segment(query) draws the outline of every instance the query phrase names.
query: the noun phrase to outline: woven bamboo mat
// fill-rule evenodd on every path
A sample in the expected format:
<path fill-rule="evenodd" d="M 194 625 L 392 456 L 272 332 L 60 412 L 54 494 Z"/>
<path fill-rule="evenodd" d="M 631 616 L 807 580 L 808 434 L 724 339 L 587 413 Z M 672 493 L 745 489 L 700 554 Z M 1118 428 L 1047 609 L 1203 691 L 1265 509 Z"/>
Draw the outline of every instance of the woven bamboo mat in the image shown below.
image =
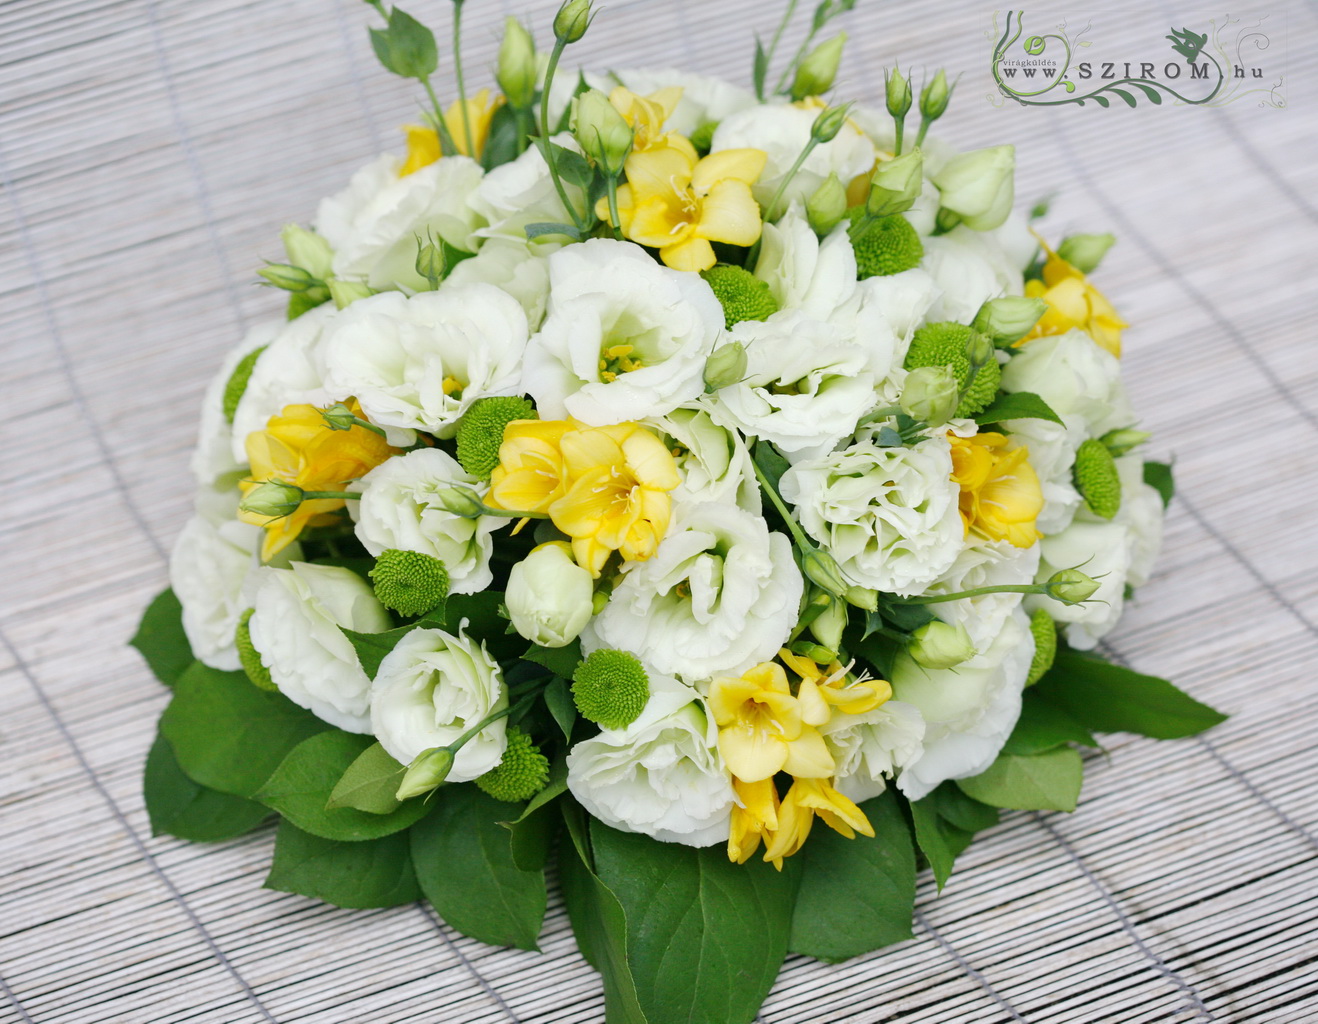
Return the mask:
<path fill-rule="evenodd" d="M 354 0 L 6 0 L 0 4 L 0 372 L 4 384 L 0 502 L 0 1021 L 5 1023 L 588 1022 L 602 1019 L 601 991 L 553 903 L 539 955 L 487 948 L 455 934 L 421 906 L 353 913 L 259 888 L 273 844 L 269 830 L 213 848 L 150 837 L 139 773 L 165 695 L 125 643 L 145 602 L 164 584 L 164 554 L 190 508 L 187 462 L 202 385 L 246 325 L 272 312 L 276 297 L 250 285 L 260 257 L 278 257 L 276 233 L 386 145 L 415 108 L 406 88 L 376 69 L 364 36 L 370 9 Z M 1318 1020 L 1318 746 L 1315 742 L 1318 577 L 1312 500 L 1318 499 L 1318 148 L 1314 82 L 1318 13 L 1311 5 L 1271 5 L 1275 40 L 1285 39 L 1289 108 L 994 109 L 986 100 L 990 6 L 864 0 L 853 15 L 844 93 L 875 97 L 885 63 L 947 68 L 964 79 L 943 133 L 965 147 L 1013 140 L 1020 149 L 1020 201 L 1054 193 L 1049 232 L 1111 229 L 1121 236 L 1101 280 L 1129 322 L 1127 379 L 1160 454 L 1175 453 L 1180 488 L 1159 570 L 1110 642 L 1110 653 L 1176 681 L 1234 716 L 1205 738 L 1159 744 L 1123 736 L 1090 765 L 1081 809 L 1073 815 L 1011 814 L 970 851 L 941 897 L 923 883 L 914 941 L 837 967 L 792 958 L 762 1011 L 763 1022 L 1294 1022 Z M 574 56 L 597 67 L 682 64 L 745 78 L 752 26 L 765 29 L 777 6 L 751 0 L 614 0 Z M 547 34 L 551 0 L 467 3 L 469 68 L 485 77 L 505 13 L 526 15 Z M 413 0 L 414 13 L 444 25 L 448 3 Z"/>

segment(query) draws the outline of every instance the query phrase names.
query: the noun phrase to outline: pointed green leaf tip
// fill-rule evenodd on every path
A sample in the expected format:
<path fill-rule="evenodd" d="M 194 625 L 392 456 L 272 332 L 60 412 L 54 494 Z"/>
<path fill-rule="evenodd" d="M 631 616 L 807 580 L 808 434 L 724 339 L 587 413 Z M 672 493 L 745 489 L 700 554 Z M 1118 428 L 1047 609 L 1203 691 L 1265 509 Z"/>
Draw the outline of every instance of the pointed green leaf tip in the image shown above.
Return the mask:
<path fill-rule="evenodd" d="M 442 560 L 420 552 L 388 549 L 381 553 L 370 573 L 376 597 L 386 607 L 407 616 L 420 616 L 437 607 L 447 599 L 449 591 L 449 575 Z"/>
<path fill-rule="evenodd" d="M 1094 514 L 1105 519 L 1112 519 L 1120 508 L 1122 496 L 1120 480 L 1113 456 L 1101 440 L 1089 439 L 1082 443 L 1077 451 L 1073 472 L 1074 484 Z"/>
<path fill-rule="evenodd" d="M 701 276 L 708 282 L 724 311 L 726 328 L 730 330 L 736 323 L 749 320 L 762 322 L 780 309 L 767 284 L 742 267 L 731 265 L 717 265 L 701 272 Z"/>
<path fill-rule="evenodd" d="M 857 262 L 858 278 L 863 279 L 878 276 L 891 276 L 917 267 L 924 255 L 923 245 L 917 232 L 900 213 L 874 220 L 859 237 L 853 238 L 853 246 Z M 865 206 L 852 207 L 847 217 L 853 224 L 865 215 Z"/>
<path fill-rule="evenodd" d="M 985 408 L 995 399 L 1002 371 L 995 359 L 990 359 L 979 369 L 969 390 L 965 390 L 971 367 L 966 347 L 974 332 L 968 326 L 952 322 L 940 322 L 926 325 L 915 332 L 904 365 L 908 370 L 923 366 L 949 366 L 956 376 L 960 387 L 965 392 L 956 412 L 957 417 L 971 417 Z"/>
<path fill-rule="evenodd" d="M 230 375 L 225 385 L 222 398 L 222 411 L 227 422 L 232 424 L 240 401 L 244 394 L 249 380 L 257 361 L 267 346 L 260 346 L 243 356 Z"/>
<path fill-rule="evenodd" d="M 621 650 L 601 649 L 593 652 L 577 667 L 573 675 L 572 691 L 575 704 L 583 716 L 607 729 L 622 729 L 635 720 L 644 708 L 649 696 L 648 677 L 641 663 L 634 655 Z"/>
<path fill-rule="evenodd" d="M 261 660 L 260 655 L 252 643 L 249 628 L 249 622 L 255 609 L 247 609 L 240 618 L 235 635 L 235 642 L 241 667 L 251 682 L 263 690 L 276 691 L 277 687 L 274 683 L 268 669 Z"/>
<path fill-rule="evenodd" d="M 460 419 L 456 434 L 458 460 L 464 470 L 480 480 L 488 480 L 499 461 L 499 451 L 506 425 L 512 421 L 538 418 L 531 400 L 519 397 L 491 397 L 476 400 Z"/>
<path fill-rule="evenodd" d="M 506 733 L 507 745 L 500 764 L 475 780 L 477 786 L 491 797 L 504 802 L 517 803 L 527 800 L 544 788 L 549 776 L 549 761 L 525 732 L 515 726 L 509 726 Z"/>
<path fill-rule="evenodd" d="M 1037 682 L 1051 667 L 1055 658 L 1057 647 L 1057 633 L 1055 623 L 1045 610 L 1041 608 L 1035 610 L 1030 619 L 1030 630 L 1035 642 L 1035 647 L 1025 685 L 1030 686 Z"/>

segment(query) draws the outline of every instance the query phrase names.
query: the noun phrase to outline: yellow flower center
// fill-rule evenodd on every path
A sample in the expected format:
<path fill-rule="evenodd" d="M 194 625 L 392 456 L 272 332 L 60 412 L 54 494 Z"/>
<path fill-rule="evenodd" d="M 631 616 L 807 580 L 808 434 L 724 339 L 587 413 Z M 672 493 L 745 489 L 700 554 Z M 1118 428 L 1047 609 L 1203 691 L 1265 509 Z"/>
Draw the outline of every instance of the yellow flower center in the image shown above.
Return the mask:
<path fill-rule="evenodd" d="M 632 357 L 635 347 L 628 344 L 618 344 L 606 348 L 602 351 L 599 363 L 600 376 L 603 381 L 611 383 L 616 380 L 619 375 L 642 368 L 645 364 L 641 359 Z"/>

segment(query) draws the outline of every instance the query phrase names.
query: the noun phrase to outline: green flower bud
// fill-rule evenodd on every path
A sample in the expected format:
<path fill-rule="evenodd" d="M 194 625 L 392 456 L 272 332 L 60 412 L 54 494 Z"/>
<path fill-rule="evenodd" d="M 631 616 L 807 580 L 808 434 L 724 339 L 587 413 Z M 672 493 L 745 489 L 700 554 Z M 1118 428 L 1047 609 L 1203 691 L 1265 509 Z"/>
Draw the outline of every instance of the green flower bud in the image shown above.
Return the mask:
<path fill-rule="evenodd" d="M 720 263 L 699 274 L 710 286 L 724 311 L 726 328 L 730 330 L 737 323 L 748 320 L 761 321 L 765 320 L 780 308 L 767 284 L 742 267 Z"/>
<path fill-rule="evenodd" d="M 1073 481 L 1076 488 L 1083 497 L 1090 511 L 1103 519 L 1113 519 L 1120 507 L 1122 496 L 1120 477 L 1112 454 L 1101 440 L 1089 439 L 1082 443 L 1077 450 L 1073 471 Z"/>
<path fill-rule="evenodd" d="M 912 103 L 911 89 L 908 80 L 902 76 L 898 68 L 894 67 L 887 79 L 885 96 L 887 109 L 890 115 L 897 119 L 903 119 L 910 110 Z"/>
<path fill-rule="evenodd" d="M 738 341 L 718 347 L 706 360 L 704 372 L 705 393 L 712 393 L 722 388 L 737 384 L 745 378 L 748 365 L 748 360 L 744 344 Z"/>
<path fill-rule="evenodd" d="M 967 350 L 975 333 L 970 327 L 952 322 L 939 322 L 925 325 L 915 332 L 904 365 L 909 371 L 922 366 L 947 366 L 956 375 L 958 386 L 963 393 L 955 414 L 959 417 L 971 417 L 988 406 L 996 395 L 1001 375 L 1000 367 L 995 359 L 991 358 L 980 366 L 970 382 L 972 366 Z"/>
<path fill-rule="evenodd" d="M 842 645 L 842 635 L 847 623 L 848 612 L 846 602 L 833 598 L 824 609 L 810 620 L 807 628 L 817 641 L 826 648 L 837 650 Z"/>
<path fill-rule="evenodd" d="M 877 610 L 878 591 L 856 586 L 849 586 L 844 593 L 844 597 L 847 603 L 866 611 L 873 612 Z"/>
<path fill-rule="evenodd" d="M 609 175 L 615 176 L 620 173 L 633 145 L 634 130 L 601 90 L 589 89 L 575 99 L 574 134 L 586 155 Z"/>
<path fill-rule="evenodd" d="M 1082 273 L 1088 274 L 1097 269 L 1109 248 L 1115 243 L 1116 239 L 1114 235 L 1107 233 L 1101 234 L 1080 234 L 1069 236 L 1062 241 L 1057 250 L 1059 256 Z"/>
<path fill-rule="evenodd" d="M 593 652 L 577 666 L 573 674 L 572 693 L 577 709 L 583 716 L 607 729 L 623 729 L 641 714 L 649 698 L 649 680 L 642 664 L 634 655 L 620 650 L 600 649 Z"/>
<path fill-rule="evenodd" d="M 536 55 L 534 39 L 522 24 L 512 17 L 505 19 L 505 30 L 498 57 L 496 79 L 510 106 L 516 109 L 529 108 L 534 100 L 537 74 Z"/>
<path fill-rule="evenodd" d="M 272 479 L 260 483 L 245 495 L 238 505 L 240 510 L 262 516 L 280 518 L 290 515 L 296 511 L 302 502 L 304 491 L 295 485 Z"/>
<path fill-rule="evenodd" d="M 973 368 L 981 369 L 990 362 L 995 362 L 992 342 L 983 334 L 972 328 L 966 342 L 966 357 Z"/>
<path fill-rule="evenodd" d="M 386 607 L 406 616 L 421 616 L 442 604 L 449 597 L 450 577 L 444 562 L 440 559 L 421 552 L 396 549 L 387 549 L 378 556 L 375 566 L 369 572 L 376 598 Z"/>
<path fill-rule="evenodd" d="M 291 264 L 304 270 L 321 282 L 331 276 L 334 252 L 328 241 L 321 236 L 296 224 L 288 224 L 281 230 L 281 241 Z"/>
<path fill-rule="evenodd" d="M 331 430 L 342 431 L 350 430 L 357 422 L 357 417 L 345 403 L 340 402 L 332 405 L 321 411 L 322 418 Z"/>
<path fill-rule="evenodd" d="M 267 346 L 262 346 L 245 354 L 235 367 L 225 385 L 222 400 L 222 410 L 227 422 L 232 424 L 237 410 L 257 361 Z"/>
<path fill-rule="evenodd" d="M 485 511 L 485 507 L 479 495 L 469 487 L 459 486 L 452 486 L 434 491 L 434 504 L 457 516 L 473 519 L 481 518 Z"/>
<path fill-rule="evenodd" d="M 818 664 L 827 665 L 838 659 L 838 652 L 808 641 L 796 641 L 789 644 L 789 649 L 793 654 L 811 659 Z"/>
<path fill-rule="evenodd" d="M 902 411 L 912 418 L 932 426 L 940 426 L 954 416 L 960 401 L 959 386 L 955 374 L 946 366 L 922 366 L 913 370 L 907 375 L 899 401 Z"/>
<path fill-rule="evenodd" d="M 821 144 L 830 142 L 836 137 L 846 122 L 852 105 L 848 103 L 838 106 L 832 106 L 825 109 L 818 115 L 812 125 L 811 136 L 814 141 Z"/>
<path fill-rule="evenodd" d="M 831 232 L 846 215 L 847 209 L 847 200 L 845 187 L 836 173 L 831 173 L 828 177 L 811 196 L 807 203 L 806 210 L 809 223 L 817 235 L 824 236 Z"/>
<path fill-rule="evenodd" d="M 332 299 L 338 309 L 342 310 L 358 299 L 369 297 L 374 293 L 370 287 L 363 282 L 348 281 L 330 278 L 326 283 Z"/>
<path fill-rule="evenodd" d="M 972 230 L 985 231 L 1001 226 L 1010 212 L 1014 196 L 1015 150 L 1010 144 L 959 154 L 950 158 L 932 179 L 941 194 L 940 225 L 950 226 L 949 220 L 963 222 Z M 944 218 L 941 214 L 950 214 L 951 218 Z"/>
<path fill-rule="evenodd" d="M 892 159 L 880 161 L 873 173 L 869 195 L 866 204 L 866 212 L 872 217 L 886 217 L 909 210 L 921 194 L 923 187 L 923 154 L 917 149 Z"/>
<path fill-rule="evenodd" d="M 1096 593 L 1100 586 L 1099 582 L 1083 573 L 1078 569 L 1073 568 L 1060 570 L 1053 574 L 1044 585 L 1047 595 L 1068 605 L 1078 605 L 1084 603 Z"/>
<path fill-rule="evenodd" d="M 1044 299 L 1021 296 L 1004 296 L 984 302 L 971 323 L 973 329 L 988 336 L 997 347 L 1009 347 L 1026 335 L 1035 325 L 1047 310 L 1047 304 Z"/>
<path fill-rule="evenodd" d="M 798 66 L 791 90 L 791 99 L 798 101 L 808 97 L 821 95 L 831 88 L 836 76 L 847 37 L 845 33 L 841 33 L 813 49 Z"/>
<path fill-rule="evenodd" d="M 918 266 L 924 255 L 923 244 L 917 232 L 900 213 L 875 219 L 858 206 L 848 213 L 852 223 L 849 232 L 857 263 L 858 277 L 862 279 L 897 274 Z"/>
<path fill-rule="evenodd" d="M 437 747 L 425 751 L 412 761 L 405 773 L 396 794 L 396 798 L 401 801 L 428 793 L 444 783 L 453 767 L 455 759 L 454 752 L 447 747 Z"/>
<path fill-rule="evenodd" d="M 1108 450 L 1114 458 L 1120 457 L 1149 440 L 1153 436 L 1149 433 L 1131 428 L 1119 428 L 1108 432 L 1099 439 Z"/>
<path fill-rule="evenodd" d="M 500 396 L 477 399 L 463 415 L 458 424 L 456 434 L 456 456 L 464 471 L 481 480 L 488 480 L 493 470 L 499 464 L 499 452 L 506 426 L 509 422 L 538 418 L 531 400 L 522 397 Z"/>
<path fill-rule="evenodd" d="M 258 269 L 257 274 L 269 285 L 294 293 L 303 292 L 320 284 L 320 280 L 303 268 L 287 264 L 270 263 Z"/>
<path fill-rule="evenodd" d="M 494 799 L 506 802 L 517 803 L 527 800 L 543 789 L 548 780 L 549 762 L 529 735 L 516 726 L 509 726 L 506 731 L 506 746 L 502 759 L 497 766 L 475 780 L 478 787 Z"/>
<path fill-rule="evenodd" d="M 447 263 L 442 244 L 437 244 L 431 237 L 424 238 L 416 235 L 417 253 L 415 268 L 417 274 L 428 282 L 431 290 L 436 290 L 445 273 Z"/>
<path fill-rule="evenodd" d="M 937 120 L 945 111 L 950 100 L 951 90 L 948 85 L 944 69 L 939 69 L 935 77 L 922 88 L 919 100 L 919 107 L 922 118 L 930 122 Z"/>
<path fill-rule="evenodd" d="M 1028 673 L 1025 685 L 1030 686 L 1037 682 L 1051 667 L 1055 658 L 1057 647 L 1057 632 L 1055 623 L 1044 609 L 1036 609 L 1030 620 L 1030 631 L 1035 641 L 1035 650 Z"/>
<path fill-rule="evenodd" d="M 255 609 L 247 609 L 240 618 L 235 633 L 235 643 L 241 667 L 251 682 L 259 688 L 269 691 L 277 691 L 268 669 L 261 660 L 260 655 L 251 641 L 249 623 Z"/>
<path fill-rule="evenodd" d="M 589 26 L 591 19 L 591 0 L 568 0 L 560 8 L 554 19 L 553 28 L 556 38 L 565 44 L 575 43 L 583 37 Z"/>
<path fill-rule="evenodd" d="M 917 628 L 912 634 L 906 649 L 911 658 L 923 667 L 934 670 L 950 669 L 975 656 L 976 650 L 964 626 L 951 624 L 935 619 Z"/>
<path fill-rule="evenodd" d="M 809 579 L 833 597 L 841 599 L 849 584 L 832 555 L 820 548 L 812 548 L 802 557 L 802 570 Z"/>

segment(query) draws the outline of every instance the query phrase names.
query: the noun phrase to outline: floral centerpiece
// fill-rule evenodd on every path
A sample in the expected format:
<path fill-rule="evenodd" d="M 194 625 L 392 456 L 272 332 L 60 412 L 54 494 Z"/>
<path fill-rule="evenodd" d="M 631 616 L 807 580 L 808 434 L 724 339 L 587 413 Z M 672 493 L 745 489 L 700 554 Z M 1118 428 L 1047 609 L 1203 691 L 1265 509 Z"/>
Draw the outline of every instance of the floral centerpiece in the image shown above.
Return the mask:
<path fill-rule="evenodd" d="M 284 228 L 285 259 L 258 272 L 288 295 L 287 318 L 257 326 L 228 357 L 205 395 L 195 459 L 196 509 L 173 550 L 170 588 L 149 607 L 135 643 L 173 693 L 145 770 L 153 828 L 192 840 L 223 840 L 279 816 L 268 886 L 355 908 L 428 900 L 452 927 L 486 942 L 536 948 L 552 858 L 582 954 L 603 973 L 609 1022 L 750 1021 L 789 951 L 838 961 L 909 937 L 918 866 L 927 865 L 941 888 L 958 854 L 1006 808 L 1073 810 L 1096 731 L 1186 736 L 1222 718 L 1165 682 L 1112 663 L 1094 651 L 1151 570 L 1171 489 L 1170 468 L 1150 459 L 1120 377 L 1121 318 L 1089 279 L 1113 238 L 1076 234 L 1051 247 L 1014 210 L 1012 146 L 962 152 L 930 133 L 953 92 L 941 70 L 918 89 L 891 70 L 882 110 L 828 100 L 845 37 L 818 38 L 854 1 L 822 0 L 796 56 L 777 68 L 782 27 L 754 53 L 752 89 L 678 70 L 564 74 L 563 53 L 589 30 L 591 0 L 564 3 L 547 57 L 511 18 L 499 54 L 497 94 L 463 85 L 459 1 L 452 5 L 456 99 L 444 108 L 435 87 L 439 55 L 432 32 L 395 6 L 370 36 L 384 67 L 419 84 L 426 103 L 401 152 L 380 155 L 319 206 L 312 228 Z"/>

